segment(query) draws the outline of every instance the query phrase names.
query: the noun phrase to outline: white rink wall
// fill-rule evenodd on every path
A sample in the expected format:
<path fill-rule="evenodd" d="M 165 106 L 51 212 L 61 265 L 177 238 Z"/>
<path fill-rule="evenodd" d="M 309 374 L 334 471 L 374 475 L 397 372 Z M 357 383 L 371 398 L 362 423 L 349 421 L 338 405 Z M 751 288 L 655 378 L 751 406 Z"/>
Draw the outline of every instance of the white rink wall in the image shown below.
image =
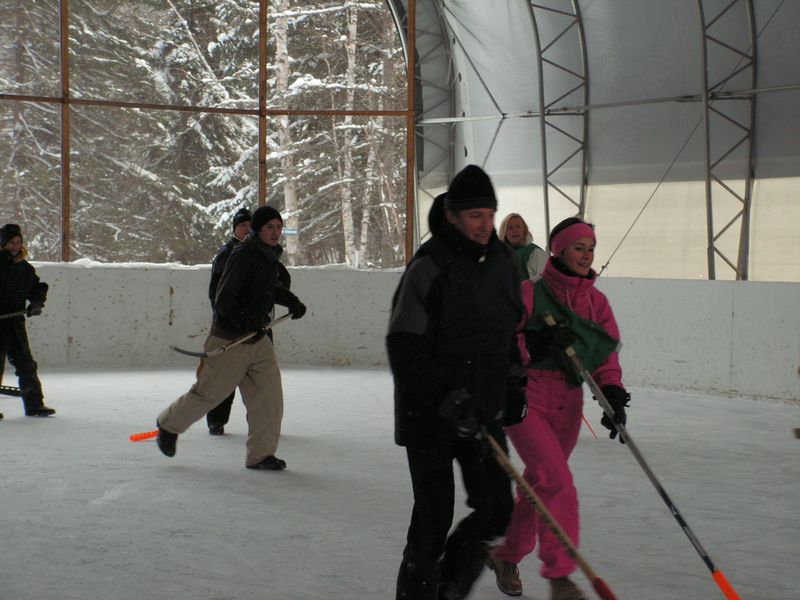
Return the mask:
<path fill-rule="evenodd" d="M 622 331 L 623 345 L 621 358 L 627 386 L 730 394 L 800 401 L 800 283 L 780 283 L 601 278 L 597 286 L 608 295 Z M 51 285 L 44 314 L 28 321 L 32 350 L 41 368 L 122 368 L 187 367 L 196 360 L 171 351 L 171 344 L 200 351 L 211 319 L 207 293 L 209 265 L 190 266 L 141 264 L 107 265 L 82 260 L 71 263 L 34 263 L 42 280 Z M 303 319 L 279 325 L 275 333 L 278 355 L 284 364 L 386 366 L 384 339 L 392 295 L 401 275 L 401 271 L 358 271 L 343 267 L 290 268 L 293 289 L 310 309 Z"/>

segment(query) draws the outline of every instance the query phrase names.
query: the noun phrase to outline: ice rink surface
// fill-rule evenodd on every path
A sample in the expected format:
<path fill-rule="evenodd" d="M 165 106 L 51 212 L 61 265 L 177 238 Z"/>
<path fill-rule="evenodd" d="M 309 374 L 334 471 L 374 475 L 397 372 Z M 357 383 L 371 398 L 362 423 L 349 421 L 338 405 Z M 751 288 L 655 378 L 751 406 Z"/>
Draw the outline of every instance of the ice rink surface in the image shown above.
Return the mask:
<path fill-rule="evenodd" d="M 157 414 L 194 382 L 194 365 L 187 359 L 187 369 L 155 371 L 42 372 L 46 400 L 59 414 L 47 419 L 23 417 L 19 399 L 0 395 L 0 451 L 2 455 L 0 600 L 370 600 L 394 598 L 394 585 L 411 509 L 411 489 L 403 450 L 393 444 L 392 386 L 388 370 L 284 368 L 285 416 L 278 455 L 289 463 L 286 472 L 261 472 L 244 469 L 245 415 L 238 395 L 225 436 L 212 438 L 200 421 L 179 438 L 176 457 L 164 458 L 153 441 L 131 443 L 130 434 L 153 429 Z M 800 405 L 633 388 L 628 427 L 647 461 L 705 549 L 744 600 L 788 600 L 800 597 L 800 442 L 792 433 L 800 424 Z M 581 554 L 621 600 L 724 600 L 708 569 L 628 449 L 605 436 L 599 409 L 587 392 L 584 413 L 600 438 L 596 441 L 585 426 L 571 463 L 581 499 Z M 520 564 L 526 599 L 549 600 L 536 555 Z M 501 600 L 492 574 L 485 571 L 469 599 Z M 592 599 L 596 597 L 579 571 L 574 577 Z M 462 496 L 458 497 L 457 518 L 466 514 Z M 5 385 L 14 383 L 7 371 Z"/>

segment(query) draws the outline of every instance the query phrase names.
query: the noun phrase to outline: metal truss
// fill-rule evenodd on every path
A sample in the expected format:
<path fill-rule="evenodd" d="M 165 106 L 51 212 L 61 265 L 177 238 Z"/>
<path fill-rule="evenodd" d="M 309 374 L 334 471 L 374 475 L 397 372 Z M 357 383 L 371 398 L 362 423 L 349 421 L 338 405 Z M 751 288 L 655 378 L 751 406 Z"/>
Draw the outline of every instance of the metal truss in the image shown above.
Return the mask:
<path fill-rule="evenodd" d="M 546 231 L 550 232 L 550 190 L 576 207 L 578 214 L 582 217 L 585 211 L 588 161 L 587 156 L 588 122 L 588 111 L 565 109 L 557 105 L 568 99 L 572 101 L 578 96 L 582 106 L 589 106 L 588 66 L 583 22 L 578 0 L 551 0 L 547 5 L 531 1 L 529 7 L 535 42 L 539 84 L 539 118 L 543 185 L 543 194 Z M 570 35 L 578 47 L 580 65 L 571 68 L 564 59 L 562 49 Z M 577 165 L 578 178 L 573 176 L 578 189 L 577 197 L 564 189 L 567 167 Z M 555 156 L 555 147 L 559 148 L 559 155 Z M 547 40 L 542 34 L 547 29 Z M 542 25 L 546 18 L 548 28 Z M 563 81 L 569 82 L 565 90 Z"/>
<path fill-rule="evenodd" d="M 734 271 L 737 280 L 748 280 L 749 237 L 753 176 L 753 151 L 757 71 L 756 52 L 756 34 L 752 0 L 733 0 L 715 13 L 707 14 L 709 5 L 719 3 L 706 0 L 697 0 L 702 28 L 703 78 L 704 83 L 703 106 L 705 141 L 705 163 L 706 171 L 705 190 L 707 211 L 708 261 L 708 279 L 716 279 L 716 260 L 717 256 Z M 746 39 L 722 39 L 714 34 L 714 25 L 724 18 L 743 18 L 746 22 Z M 725 254 L 719 245 L 720 237 L 737 224 L 740 228 L 737 257 L 733 259 Z M 732 198 L 740 210 L 720 228 L 716 223 L 714 217 Z M 738 83 L 747 78 L 751 90 L 734 94 L 724 92 L 724 87 L 734 80 Z M 737 139 L 723 147 L 717 142 L 722 136 L 723 128 L 735 130 Z M 733 154 L 738 151 L 737 156 L 745 155 L 745 159 L 733 160 Z M 716 52 L 718 60 L 710 60 L 712 50 Z M 737 191 L 734 180 L 744 182 Z M 732 169 L 739 173 L 739 177 L 731 177 Z M 739 9 L 738 16 L 730 12 L 734 8 Z M 736 62 L 730 66 L 731 58 Z"/>

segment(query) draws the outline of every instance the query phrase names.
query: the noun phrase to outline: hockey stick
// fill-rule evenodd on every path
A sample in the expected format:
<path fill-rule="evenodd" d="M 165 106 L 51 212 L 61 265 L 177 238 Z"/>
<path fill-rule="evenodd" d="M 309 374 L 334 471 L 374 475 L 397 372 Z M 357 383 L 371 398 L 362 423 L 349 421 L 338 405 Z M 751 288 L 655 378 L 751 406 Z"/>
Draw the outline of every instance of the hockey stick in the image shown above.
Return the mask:
<path fill-rule="evenodd" d="M 0 385 L 0 394 L 19 397 L 21 396 L 21 391 L 19 387 L 6 386 Z"/>
<path fill-rule="evenodd" d="M 132 442 L 137 442 L 146 440 L 154 438 L 158 435 L 158 429 L 151 431 L 136 433 L 129 436 L 129 440 Z"/>
<path fill-rule="evenodd" d="M 528 483 L 517 471 L 513 466 L 509 458 L 500 445 L 492 436 L 485 433 L 485 437 L 489 442 L 498 463 L 512 480 L 516 482 L 524 498 L 535 508 L 566 550 L 570 557 L 574 559 L 581 570 L 590 582 L 600 598 L 604 600 L 617 600 L 616 597 L 607 585 L 593 570 L 582 556 L 554 517 Z"/>
<path fill-rule="evenodd" d="M 291 313 L 288 313 L 272 321 L 262 328 L 256 331 L 251 332 L 233 340 L 222 346 L 206 352 L 196 352 L 187 350 L 174 346 L 170 346 L 171 350 L 190 356 L 202 358 L 210 358 L 219 355 L 232 348 L 241 344 L 259 334 L 264 333 L 283 321 L 291 317 Z"/>
<path fill-rule="evenodd" d="M 741 600 L 737 593 L 727 580 L 722 572 L 718 570 L 663 487 L 654 473 L 649 467 L 640 451 L 623 424 L 614 421 L 614 411 L 601 389 L 592 376 L 585 368 L 573 348 L 569 345 L 564 351 L 567 356 L 588 386 L 594 396 L 622 439 L 633 454 L 635 458 L 657 491 L 712 574 L 714 580 L 728 600 Z M 542 320 L 549 326 L 557 325 L 555 320 L 550 314 L 545 313 Z"/>
<path fill-rule="evenodd" d="M 0 319 L 12 318 L 13 317 L 19 316 L 23 316 L 27 314 L 27 311 L 23 310 L 19 311 L 10 313 L 2 314 L 0 315 Z"/>

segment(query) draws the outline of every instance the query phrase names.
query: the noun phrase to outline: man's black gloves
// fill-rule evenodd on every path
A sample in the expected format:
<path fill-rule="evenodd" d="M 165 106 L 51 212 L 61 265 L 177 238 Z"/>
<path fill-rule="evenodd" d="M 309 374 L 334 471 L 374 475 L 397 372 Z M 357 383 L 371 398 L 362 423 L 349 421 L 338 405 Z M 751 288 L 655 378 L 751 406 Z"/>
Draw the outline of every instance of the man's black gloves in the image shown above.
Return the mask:
<path fill-rule="evenodd" d="M 475 403 L 474 399 L 468 391 L 462 387 L 447 394 L 440 405 L 438 413 L 453 429 L 457 437 L 462 438 L 473 438 L 477 437 L 480 431 L 480 425 L 475 412 Z"/>
<path fill-rule="evenodd" d="M 614 385 L 606 385 L 601 388 L 603 393 L 614 412 L 614 422 L 624 425 L 626 424 L 626 413 L 625 408 L 630 400 L 630 395 L 624 388 Z M 600 424 L 610 430 L 609 438 L 614 439 L 617 437 L 618 433 L 610 418 L 604 413 Z M 620 442 L 624 444 L 624 440 L 620 435 Z"/>
<path fill-rule="evenodd" d="M 30 303 L 27 308 L 26 313 L 28 317 L 37 316 L 42 314 L 43 306 L 41 303 Z"/>
<path fill-rule="evenodd" d="M 576 339 L 573 333 L 567 326 L 562 323 L 557 323 L 556 325 L 550 326 L 546 326 L 540 331 L 529 330 L 525 332 L 526 347 L 532 359 L 537 360 L 542 360 L 555 351 L 562 351 L 571 345 L 575 343 Z"/>
<path fill-rule="evenodd" d="M 288 307 L 290 313 L 293 320 L 302 318 L 305 314 L 307 309 L 305 305 L 304 305 L 296 296 Z"/>

